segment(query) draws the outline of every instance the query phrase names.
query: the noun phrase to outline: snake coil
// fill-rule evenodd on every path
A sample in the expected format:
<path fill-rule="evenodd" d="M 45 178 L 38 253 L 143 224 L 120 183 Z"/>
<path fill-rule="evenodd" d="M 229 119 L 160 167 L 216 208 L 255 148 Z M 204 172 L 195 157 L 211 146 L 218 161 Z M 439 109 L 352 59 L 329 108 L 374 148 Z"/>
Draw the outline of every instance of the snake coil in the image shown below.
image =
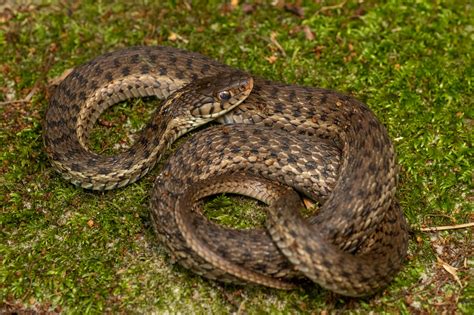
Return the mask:
<path fill-rule="evenodd" d="M 292 288 L 299 277 L 305 276 L 324 287 L 343 295 L 360 296 L 371 294 L 388 284 L 402 266 L 407 248 L 407 225 L 396 200 L 397 169 L 394 149 L 386 131 L 367 106 L 353 98 L 330 90 L 277 83 L 255 77 L 197 54 L 169 47 L 133 47 L 105 54 L 75 69 L 56 89 L 46 113 L 44 129 L 45 147 L 53 165 L 67 180 L 86 189 L 103 190 L 121 187 L 137 180 L 149 171 L 173 141 L 185 133 L 212 120 L 222 124 L 197 133 L 187 141 L 169 158 L 155 182 L 150 201 L 153 225 L 163 243 L 179 263 L 208 278 L 232 282 L 251 282 L 278 288 Z M 88 136 L 99 115 L 111 105 L 129 98 L 155 96 L 165 100 L 130 149 L 113 156 L 98 155 L 87 148 Z M 203 218 L 196 203 L 203 198 L 221 192 L 244 194 L 261 200 L 269 205 L 266 229 L 256 229 L 243 231 L 221 227 Z M 299 213 L 300 195 L 319 201 L 321 206 L 317 213 L 305 218 Z"/>

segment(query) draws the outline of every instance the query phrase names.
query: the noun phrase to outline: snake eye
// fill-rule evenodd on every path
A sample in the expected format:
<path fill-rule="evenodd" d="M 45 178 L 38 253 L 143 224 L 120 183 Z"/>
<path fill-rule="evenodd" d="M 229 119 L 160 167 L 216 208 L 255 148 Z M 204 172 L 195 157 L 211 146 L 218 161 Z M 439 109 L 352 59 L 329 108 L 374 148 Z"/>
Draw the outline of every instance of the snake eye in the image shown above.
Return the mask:
<path fill-rule="evenodd" d="M 225 101 L 230 99 L 231 97 L 231 95 L 229 91 L 222 91 L 218 93 L 218 95 L 219 99 Z"/>

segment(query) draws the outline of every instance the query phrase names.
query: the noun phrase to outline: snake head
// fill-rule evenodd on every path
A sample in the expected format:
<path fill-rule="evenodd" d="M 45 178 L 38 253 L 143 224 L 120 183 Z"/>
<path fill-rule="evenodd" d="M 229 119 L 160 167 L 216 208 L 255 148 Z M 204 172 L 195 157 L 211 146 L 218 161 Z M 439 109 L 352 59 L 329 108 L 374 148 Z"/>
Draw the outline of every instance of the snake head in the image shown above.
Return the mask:
<path fill-rule="evenodd" d="M 230 73 L 225 73 L 196 80 L 171 94 L 161 109 L 162 114 L 170 116 L 180 120 L 185 119 L 192 123 L 193 128 L 201 125 L 227 113 L 246 99 L 250 93 L 253 87 L 253 78 L 248 74 L 238 71 Z"/>
<path fill-rule="evenodd" d="M 253 80 L 251 76 L 242 72 L 233 72 L 209 77 L 197 80 L 188 86 L 190 88 L 189 93 L 192 97 L 190 112 L 192 116 L 196 118 L 213 119 L 223 115 L 235 107 L 246 99 L 250 93 L 253 87 Z"/>
<path fill-rule="evenodd" d="M 253 85 L 253 78 L 248 74 L 239 71 L 235 71 L 231 73 L 225 73 L 196 80 L 171 94 L 160 109 L 158 117 L 162 117 L 161 124 L 166 126 L 167 131 L 164 133 L 175 139 L 186 133 L 219 117 L 224 115 L 245 100 L 251 92 Z"/>

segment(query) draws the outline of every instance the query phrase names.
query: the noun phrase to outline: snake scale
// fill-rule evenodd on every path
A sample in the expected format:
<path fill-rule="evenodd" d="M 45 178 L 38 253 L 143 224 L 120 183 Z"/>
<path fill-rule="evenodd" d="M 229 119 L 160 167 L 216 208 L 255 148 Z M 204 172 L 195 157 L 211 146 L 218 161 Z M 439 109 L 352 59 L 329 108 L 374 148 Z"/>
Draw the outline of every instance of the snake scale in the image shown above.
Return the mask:
<path fill-rule="evenodd" d="M 403 264 L 408 242 L 407 224 L 395 198 L 397 179 L 397 167 L 394 149 L 386 131 L 366 105 L 349 96 L 325 89 L 282 84 L 255 77 L 199 54 L 170 47 L 132 47 L 105 54 L 74 69 L 55 90 L 45 115 L 44 138 L 46 151 L 53 165 L 67 180 L 86 189 L 106 190 L 124 186 L 137 180 L 152 168 L 172 142 L 185 133 L 211 121 L 219 123 L 196 133 L 177 149 L 166 162 L 151 191 L 150 203 L 153 225 L 161 241 L 180 264 L 208 278 L 226 282 L 253 283 L 284 289 L 293 288 L 304 276 L 326 288 L 343 295 L 358 296 L 373 294 L 388 284 Z M 98 155 L 87 148 L 89 132 L 102 112 L 114 104 L 129 98 L 155 96 L 164 100 L 131 148 L 112 156 Z M 265 229 L 238 230 L 219 226 L 201 215 L 203 199 L 221 192 L 247 195 L 268 204 L 267 220 Z M 320 203 L 319 210 L 304 218 L 300 212 L 302 195 Z"/>

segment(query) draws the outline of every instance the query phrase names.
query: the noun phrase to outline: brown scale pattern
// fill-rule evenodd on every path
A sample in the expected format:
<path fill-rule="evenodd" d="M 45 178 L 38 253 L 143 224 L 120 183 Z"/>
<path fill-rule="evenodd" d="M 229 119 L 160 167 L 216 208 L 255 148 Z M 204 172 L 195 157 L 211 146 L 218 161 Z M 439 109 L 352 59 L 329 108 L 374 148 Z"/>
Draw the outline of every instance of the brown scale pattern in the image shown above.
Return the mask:
<path fill-rule="evenodd" d="M 134 47 L 103 55 L 74 70 L 58 87 L 46 113 L 44 138 L 46 149 L 54 165 L 67 179 L 80 186 L 92 189 L 111 189 L 125 185 L 143 176 L 156 162 L 165 148 L 180 135 L 213 118 L 227 126 L 207 130 L 190 139 L 169 161 L 156 181 L 151 197 L 152 219 L 160 238 L 181 264 L 207 277 L 224 281 L 254 282 L 275 287 L 287 288 L 291 286 L 285 282 L 303 274 L 324 287 L 345 295 L 357 296 L 370 294 L 387 285 L 402 266 L 407 247 L 407 228 L 403 215 L 394 198 L 397 181 L 397 170 L 395 152 L 385 129 L 366 106 L 353 98 L 330 90 L 281 84 L 254 77 L 252 91 L 240 105 L 229 113 L 223 111 L 208 119 L 193 116 L 209 112 L 208 106 L 197 110 L 206 97 L 200 99 L 207 76 L 218 87 L 237 81 L 237 85 L 248 79 L 243 73 L 198 54 L 167 47 Z M 300 202 L 296 195 L 283 189 L 281 194 L 268 201 L 270 205 L 267 230 L 237 231 L 220 227 L 208 222 L 200 216 L 194 203 L 206 187 L 233 185 L 226 178 L 248 179 L 242 172 L 291 186 L 301 193 L 323 203 L 317 214 L 307 219 L 301 217 L 297 208 Z M 88 132 L 101 112 L 114 103 L 128 97 L 155 95 L 169 98 L 142 133 L 140 140 L 129 150 L 116 156 L 101 156 L 91 152 L 85 147 Z M 218 180 L 213 178 L 223 173 L 234 174 Z"/>

